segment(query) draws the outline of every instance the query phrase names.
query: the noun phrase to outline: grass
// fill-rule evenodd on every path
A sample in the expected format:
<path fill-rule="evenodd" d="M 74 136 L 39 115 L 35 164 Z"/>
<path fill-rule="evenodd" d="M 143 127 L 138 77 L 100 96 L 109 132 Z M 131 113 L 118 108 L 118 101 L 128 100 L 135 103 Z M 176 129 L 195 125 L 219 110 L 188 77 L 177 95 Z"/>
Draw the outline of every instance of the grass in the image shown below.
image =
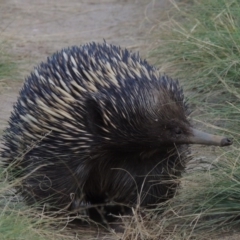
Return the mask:
<path fill-rule="evenodd" d="M 13 184 L 15 185 L 19 183 L 8 182 L 7 177 L 3 169 L 0 165 L 0 239 L 6 240 L 13 239 L 34 239 L 38 240 L 51 239 L 76 239 L 74 235 L 69 233 L 68 234 L 68 230 L 64 228 L 66 223 L 70 219 L 59 218 L 58 220 L 45 216 L 41 215 L 41 213 L 37 212 L 33 209 L 26 207 L 18 197 L 14 195 Z M 13 60 L 13 56 L 7 53 L 7 49 L 9 48 L 9 44 L 0 41 L 0 93 L 3 93 L 9 90 L 9 86 L 12 86 L 14 80 L 18 80 L 16 76 L 17 76 L 17 67 Z M 67 234 L 68 238 L 62 232 L 58 229 L 64 229 Z"/>
<path fill-rule="evenodd" d="M 181 79 L 186 93 L 189 97 L 191 108 L 195 109 L 192 115 L 194 124 L 203 124 L 207 127 L 215 128 L 215 132 L 223 132 L 234 139 L 234 146 L 229 149 L 218 149 L 210 158 L 218 158 L 213 171 L 189 174 L 186 177 L 186 185 L 174 201 L 169 210 L 175 212 L 177 217 L 168 218 L 173 224 L 181 219 L 179 231 L 191 234 L 198 234 L 198 239 L 209 233 L 215 233 L 223 229 L 228 232 L 240 224 L 240 178 L 239 146 L 240 126 L 239 114 L 240 108 L 240 93 L 239 89 L 240 69 L 240 2 L 236 0 L 229 1 L 223 0 L 200 0 L 196 1 L 181 1 L 177 3 L 172 0 L 173 8 L 168 12 L 169 20 L 160 24 L 160 45 L 151 52 L 151 57 L 161 66 L 161 70 Z"/>
<path fill-rule="evenodd" d="M 39 219 L 30 218 L 30 212 L 22 204 L 17 198 L 13 197 L 12 187 L 6 180 L 6 178 L 3 173 L 3 169 L 0 168 L 0 223 L 0 239 L 36 239 L 38 240 L 43 239 L 40 232 L 37 233 L 37 229 L 33 229 L 39 224 Z M 16 64 L 14 64 L 10 56 L 6 53 L 6 49 L 10 46 L 4 42 L 0 42 L 0 91 L 1 93 L 5 91 L 8 85 L 8 81 L 13 80 L 16 73 Z"/>
<path fill-rule="evenodd" d="M 224 157 L 221 163 L 217 163 L 214 170 L 209 171 L 196 174 L 188 175 L 185 180 L 186 186 L 176 198 L 171 205 L 169 210 L 174 212 L 177 217 L 171 224 L 176 224 L 176 222 L 181 226 L 179 230 L 181 232 L 186 232 L 194 234 L 198 236 L 209 236 L 209 234 L 214 235 L 221 233 L 221 231 L 230 232 L 234 230 L 240 223 L 239 195 L 240 195 L 239 181 L 240 165 L 238 161 L 231 162 L 229 158 Z"/>
<path fill-rule="evenodd" d="M 240 100 L 239 86 L 240 48 L 240 6 L 238 1 L 215 0 L 211 1 L 200 0 L 193 3 L 179 4 L 174 3 L 174 8 L 170 13 L 170 20 L 161 26 L 161 47 L 155 49 L 153 56 L 157 57 L 157 63 L 163 67 L 164 71 L 169 72 L 181 79 L 184 79 L 185 87 L 186 91 L 190 92 L 191 103 L 196 104 L 198 108 L 203 107 L 211 114 L 208 118 L 214 117 L 215 123 L 227 128 L 233 133 L 236 133 L 235 128 L 240 126 L 238 118 L 240 108 L 239 104 Z M 238 133 L 234 137 L 239 137 Z M 202 118 L 206 118 L 205 114 Z"/>
<path fill-rule="evenodd" d="M 0 73 L 0 77 L 1 81 L 6 78 L 13 75 L 14 73 L 15 64 L 11 61 L 7 53 L 6 55 L 5 49 L 7 48 L 7 44 L 3 42 L 0 42 Z"/>
<path fill-rule="evenodd" d="M 21 181 L 13 181 L 9 182 L 7 178 L 6 173 L 1 167 L 0 170 L 0 239 L 6 240 L 13 239 L 34 239 L 38 240 L 55 239 L 61 240 L 84 239 L 89 239 L 93 236 L 97 235 L 96 229 L 88 227 L 78 227 L 80 226 L 71 222 L 76 218 L 67 216 L 53 216 L 45 214 L 34 207 L 26 206 L 20 197 L 14 193 L 14 187 L 19 185 Z"/>
<path fill-rule="evenodd" d="M 3 42 L 0 41 L 0 93 L 4 91 L 4 90 L 7 86 L 7 81 L 8 81 L 10 77 L 14 76 L 16 73 L 16 68 L 15 63 L 11 60 L 9 56 L 6 52 L 5 49 L 6 49 L 10 46 L 7 45 L 7 43 Z"/>

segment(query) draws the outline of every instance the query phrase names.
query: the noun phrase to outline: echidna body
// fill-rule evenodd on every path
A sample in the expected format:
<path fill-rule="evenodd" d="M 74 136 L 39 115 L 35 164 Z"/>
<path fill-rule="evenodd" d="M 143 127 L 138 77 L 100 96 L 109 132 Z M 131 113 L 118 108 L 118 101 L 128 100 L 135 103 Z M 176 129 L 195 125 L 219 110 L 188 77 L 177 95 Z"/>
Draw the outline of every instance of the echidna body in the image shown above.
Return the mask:
<path fill-rule="evenodd" d="M 224 138 L 203 133 L 192 128 L 187 118 L 187 106 L 184 100 L 184 96 L 178 82 L 166 76 L 161 76 L 157 70 L 137 55 L 112 45 L 91 43 L 78 47 L 68 48 L 52 55 L 47 61 L 36 68 L 26 80 L 9 121 L 9 126 L 5 132 L 3 139 L 4 147 L 2 151 L 2 157 L 12 177 L 21 177 L 22 181 L 20 190 L 28 203 L 46 203 L 55 209 L 75 209 L 85 204 L 106 204 L 110 202 L 133 206 L 138 203 L 142 206 L 151 206 L 172 197 L 178 184 L 176 180 L 185 167 L 188 144 L 195 143 L 224 146 L 232 144 L 230 140 Z"/>

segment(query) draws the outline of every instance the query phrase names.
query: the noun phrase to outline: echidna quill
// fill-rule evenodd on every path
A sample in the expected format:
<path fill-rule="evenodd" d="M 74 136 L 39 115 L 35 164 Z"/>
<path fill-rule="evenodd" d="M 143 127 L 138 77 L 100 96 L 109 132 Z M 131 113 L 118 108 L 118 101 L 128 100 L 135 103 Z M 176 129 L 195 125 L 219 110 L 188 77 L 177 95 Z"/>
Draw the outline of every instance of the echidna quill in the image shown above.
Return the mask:
<path fill-rule="evenodd" d="M 93 205 L 113 203 L 134 206 L 137 202 L 142 206 L 151 206 L 173 197 L 178 184 L 176 180 L 184 169 L 186 164 L 188 144 L 196 144 L 226 146 L 233 144 L 230 139 L 205 133 L 194 129 L 187 118 L 187 107 L 182 90 L 178 82 L 165 75 L 161 76 L 158 70 L 143 60 L 137 55 L 119 47 L 105 43 L 101 44 L 90 43 L 79 47 L 72 47 L 53 54 L 46 62 L 39 65 L 26 80 L 15 105 L 9 121 L 9 125 L 4 134 L 3 139 L 4 146 L 1 155 L 10 175 L 14 178 L 22 178 L 21 187 L 17 188 L 22 194 L 28 204 L 40 203 L 46 204 L 53 209 L 61 209 L 66 208 L 70 211 L 85 205 Z"/>

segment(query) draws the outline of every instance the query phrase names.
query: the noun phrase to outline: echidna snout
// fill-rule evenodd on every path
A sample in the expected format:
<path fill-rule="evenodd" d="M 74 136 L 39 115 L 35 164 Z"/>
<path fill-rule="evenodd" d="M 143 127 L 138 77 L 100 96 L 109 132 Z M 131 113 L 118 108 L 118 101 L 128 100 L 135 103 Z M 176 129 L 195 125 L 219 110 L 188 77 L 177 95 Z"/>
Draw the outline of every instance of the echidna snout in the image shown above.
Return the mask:
<path fill-rule="evenodd" d="M 222 147 L 231 145 L 233 141 L 228 138 L 220 136 L 210 134 L 200 131 L 196 129 L 191 129 L 192 133 L 192 134 L 189 138 L 189 143 L 192 144 L 212 145 L 213 145 Z"/>

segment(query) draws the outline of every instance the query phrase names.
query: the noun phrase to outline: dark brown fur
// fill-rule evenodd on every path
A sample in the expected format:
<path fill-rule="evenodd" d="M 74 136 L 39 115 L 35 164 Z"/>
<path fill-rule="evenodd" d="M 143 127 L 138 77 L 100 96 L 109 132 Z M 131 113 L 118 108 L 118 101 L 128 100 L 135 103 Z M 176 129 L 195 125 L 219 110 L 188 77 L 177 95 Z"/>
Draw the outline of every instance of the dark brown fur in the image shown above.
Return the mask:
<path fill-rule="evenodd" d="M 2 152 L 2 156 L 12 178 L 23 177 L 22 184 L 18 189 L 29 204 L 38 203 L 47 203 L 52 209 L 61 209 L 66 208 L 70 210 L 78 209 L 85 205 L 94 204 L 107 204 L 114 203 L 132 206 L 138 204 L 142 206 L 152 206 L 173 197 L 178 183 L 178 179 L 185 167 L 186 161 L 187 146 L 178 144 L 190 135 L 190 124 L 187 119 L 187 109 L 182 91 L 177 81 L 165 76 L 160 76 L 159 72 L 145 61 L 140 60 L 139 56 L 111 45 L 92 43 L 84 46 L 67 49 L 53 55 L 46 63 L 42 63 L 27 79 L 21 91 L 3 138 L 4 148 Z"/>

